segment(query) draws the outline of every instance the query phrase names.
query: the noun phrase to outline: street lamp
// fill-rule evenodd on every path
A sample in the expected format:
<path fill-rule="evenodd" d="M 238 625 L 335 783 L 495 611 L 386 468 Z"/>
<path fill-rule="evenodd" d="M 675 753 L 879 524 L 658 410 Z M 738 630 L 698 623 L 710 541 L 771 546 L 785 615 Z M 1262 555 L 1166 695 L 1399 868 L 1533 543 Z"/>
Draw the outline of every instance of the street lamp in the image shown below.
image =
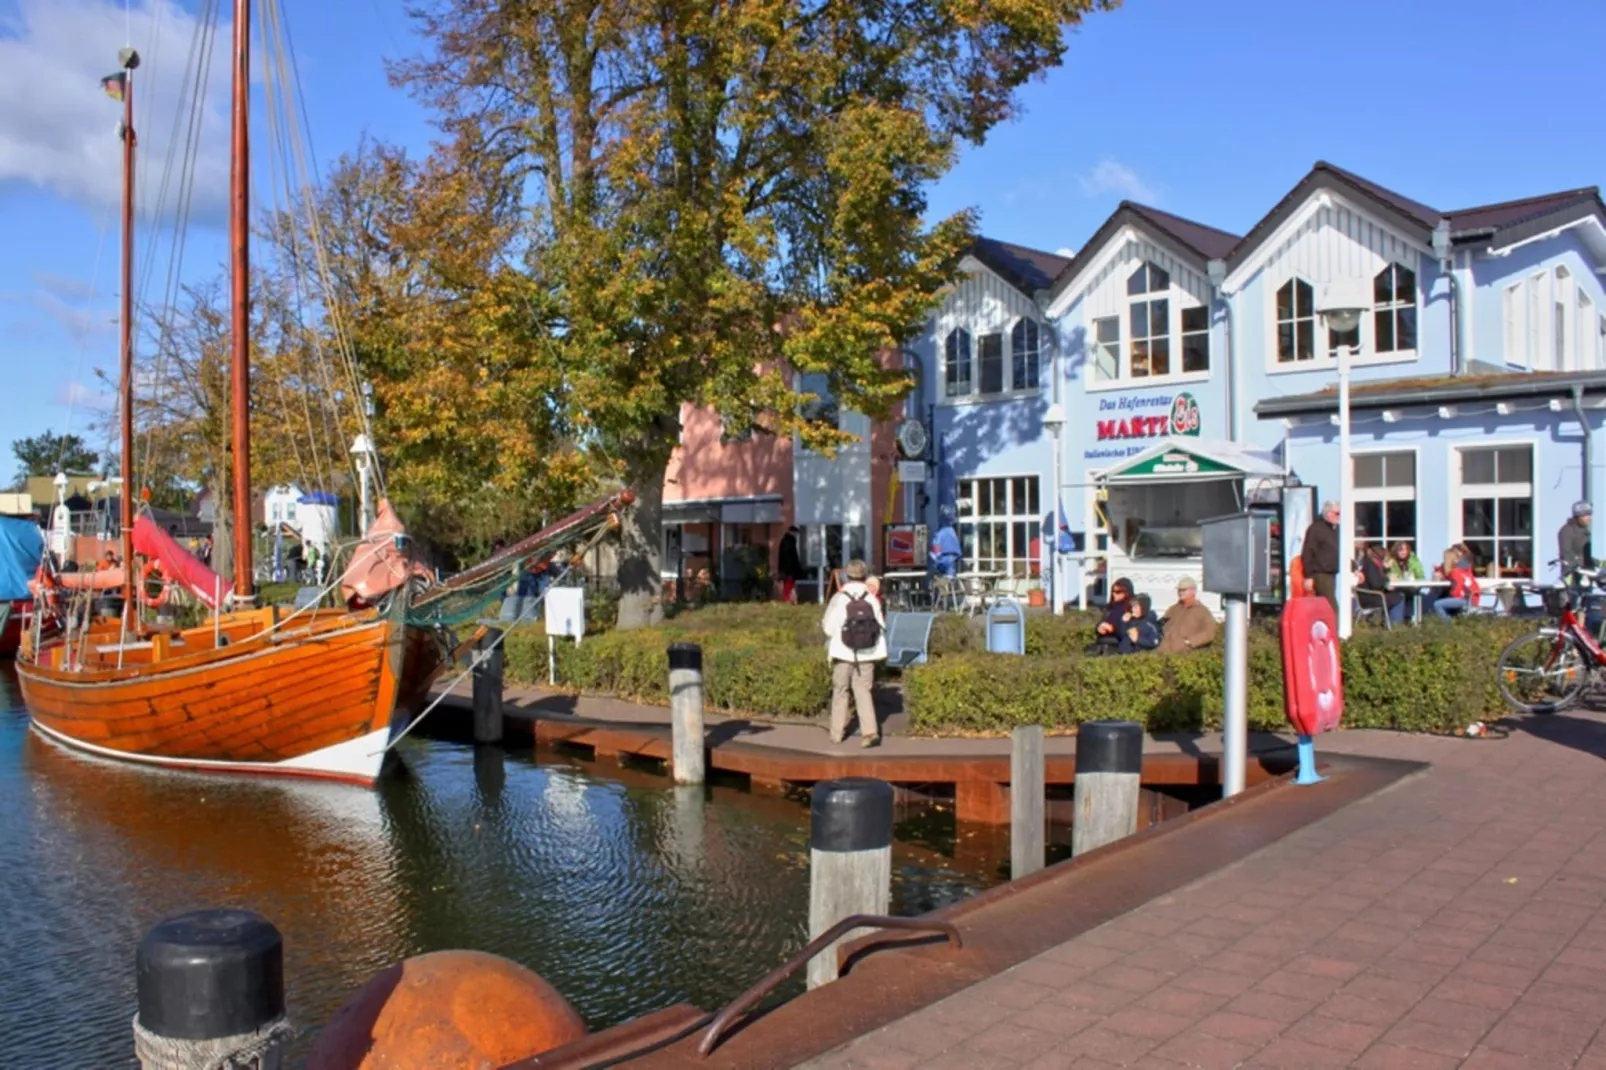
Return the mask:
<path fill-rule="evenodd" d="M 359 433 L 351 444 L 350 451 L 359 476 L 359 537 L 367 534 L 375 518 L 372 496 L 372 485 L 376 453 L 367 435 Z"/>
<path fill-rule="evenodd" d="M 1053 452 L 1051 465 L 1052 493 L 1050 504 L 1050 518 L 1052 564 L 1049 595 L 1053 614 L 1057 616 L 1063 614 L 1062 584 L 1063 558 L 1059 551 L 1059 516 L 1061 485 L 1061 433 L 1066 422 L 1064 408 L 1056 401 L 1049 406 L 1043 418 L 1043 425 L 1051 434 Z"/>
<path fill-rule="evenodd" d="M 1340 503 L 1340 567 L 1335 580 L 1339 638 L 1348 640 L 1352 632 L 1353 612 L 1351 601 L 1352 569 L 1348 553 L 1342 549 L 1346 542 L 1353 547 L 1354 537 L 1350 531 L 1354 524 L 1353 499 L 1353 468 L 1350 437 L 1350 360 L 1360 349 L 1356 346 L 1333 346 L 1338 375 L 1339 407 Z M 1346 277 L 1327 282 L 1322 287 L 1316 309 L 1330 335 L 1357 332 L 1364 312 L 1370 305 L 1371 294 L 1368 280 L 1357 277 Z"/>

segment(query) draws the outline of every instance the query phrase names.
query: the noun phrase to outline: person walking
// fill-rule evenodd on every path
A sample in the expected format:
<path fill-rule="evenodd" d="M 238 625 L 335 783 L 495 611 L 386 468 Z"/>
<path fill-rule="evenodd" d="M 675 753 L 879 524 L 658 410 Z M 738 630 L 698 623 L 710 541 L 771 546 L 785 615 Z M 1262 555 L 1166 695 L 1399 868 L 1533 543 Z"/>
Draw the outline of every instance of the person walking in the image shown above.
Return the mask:
<path fill-rule="evenodd" d="M 833 743 L 843 743 L 847 733 L 850 691 L 857 712 L 861 745 L 866 748 L 877 746 L 881 740 L 873 701 L 873 684 L 876 663 L 887 658 L 884 617 L 879 600 L 866 582 L 868 569 L 864 561 L 856 559 L 846 565 L 844 585 L 832 596 L 822 620 L 822 630 L 828 638 L 828 655 L 832 669 L 832 689 L 830 738 Z"/>
<path fill-rule="evenodd" d="M 803 578 L 806 574 L 800 552 L 799 541 L 800 529 L 795 525 L 791 525 L 783 536 L 778 549 L 777 570 L 781 579 L 783 603 L 796 604 L 796 586 L 799 579 Z"/>
<path fill-rule="evenodd" d="M 1588 501 L 1578 501 L 1573 504 L 1570 518 L 1563 524 L 1558 533 L 1558 547 L 1562 581 L 1566 582 L 1574 569 L 1581 568 L 1591 568 L 1594 564 L 1591 535 L 1592 507 Z"/>
<path fill-rule="evenodd" d="M 1301 553 L 1305 593 L 1326 598 L 1333 606 L 1336 614 L 1338 608 L 1336 579 L 1341 565 L 1338 532 L 1341 514 L 1340 504 L 1329 500 L 1323 503 L 1320 515 L 1307 527 Z"/>

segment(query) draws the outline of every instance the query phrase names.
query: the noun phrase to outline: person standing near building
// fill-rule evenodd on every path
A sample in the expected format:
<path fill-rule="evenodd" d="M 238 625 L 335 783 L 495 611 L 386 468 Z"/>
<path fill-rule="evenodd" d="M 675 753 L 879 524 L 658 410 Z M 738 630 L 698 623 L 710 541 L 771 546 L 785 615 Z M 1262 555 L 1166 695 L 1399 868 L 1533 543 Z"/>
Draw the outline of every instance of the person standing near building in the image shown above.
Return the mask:
<path fill-rule="evenodd" d="M 1341 509 L 1339 503 L 1329 500 L 1323 503 L 1320 515 L 1306 529 L 1301 556 L 1305 593 L 1327 598 L 1337 613 L 1337 574 L 1342 566 L 1338 537 Z"/>
<path fill-rule="evenodd" d="M 800 529 L 795 525 L 791 525 L 783 536 L 778 549 L 777 570 L 781 580 L 783 601 L 789 604 L 796 604 L 796 587 L 798 580 L 806 575 L 800 552 L 799 541 Z"/>
<path fill-rule="evenodd" d="M 1558 533 L 1558 547 L 1562 581 L 1567 581 L 1572 571 L 1578 568 L 1592 568 L 1594 564 L 1591 535 L 1592 507 L 1588 501 L 1578 501 L 1573 504 L 1570 517 L 1562 526 Z"/>
<path fill-rule="evenodd" d="M 873 683 L 876 662 L 886 660 L 885 621 L 879 599 L 867 584 L 868 569 L 864 561 L 855 559 L 846 565 L 844 585 L 832 596 L 822 620 L 822 629 L 828 638 L 828 655 L 832 670 L 832 690 L 830 736 L 832 743 L 841 743 L 846 738 L 850 691 L 857 713 L 862 747 L 876 747 L 880 741 L 879 728 L 873 703 Z"/>

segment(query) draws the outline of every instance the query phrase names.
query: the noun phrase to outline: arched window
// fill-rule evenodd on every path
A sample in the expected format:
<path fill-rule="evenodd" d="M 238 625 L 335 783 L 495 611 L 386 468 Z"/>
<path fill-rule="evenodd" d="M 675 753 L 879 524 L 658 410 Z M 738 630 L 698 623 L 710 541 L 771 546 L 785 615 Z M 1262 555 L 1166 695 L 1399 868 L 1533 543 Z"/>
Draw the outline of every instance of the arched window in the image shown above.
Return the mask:
<path fill-rule="evenodd" d="M 1287 281 L 1276 291 L 1275 320 L 1277 335 L 1277 360 L 1279 364 L 1312 361 L 1315 357 L 1315 321 L 1313 288 L 1309 283 L 1296 277 Z"/>
<path fill-rule="evenodd" d="M 1128 296 L 1138 298 L 1129 305 L 1130 351 L 1130 375 L 1134 378 L 1166 375 L 1170 373 L 1170 326 L 1169 277 L 1167 272 L 1151 262 L 1144 262 L 1128 279 L 1127 288 Z"/>
<path fill-rule="evenodd" d="M 1396 262 L 1384 268 L 1374 279 L 1374 327 L 1373 352 L 1378 353 L 1408 352 L 1416 350 L 1416 279 L 1413 271 Z"/>
<path fill-rule="evenodd" d="M 972 357 L 971 338 L 969 332 L 962 328 L 955 328 L 947 337 L 945 344 L 945 360 L 944 369 L 945 397 L 960 397 L 969 395 L 972 391 Z"/>
<path fill-rule="evenodd" d="M 1037 321 L 1027 318 L 1023 318 L 1016 322 L 1011 331 L 1012 389 L 1018 391 L 1039 388 L 1041 346 L 1043 329 Z"/>

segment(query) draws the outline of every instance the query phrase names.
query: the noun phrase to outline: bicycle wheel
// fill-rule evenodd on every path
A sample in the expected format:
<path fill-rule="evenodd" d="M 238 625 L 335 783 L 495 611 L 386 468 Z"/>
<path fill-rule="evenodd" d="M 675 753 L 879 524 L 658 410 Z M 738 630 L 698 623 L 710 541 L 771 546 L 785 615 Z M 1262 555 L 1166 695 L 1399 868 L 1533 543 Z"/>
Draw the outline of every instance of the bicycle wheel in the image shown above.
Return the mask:
<path fill-rule="evenodd" d="M 1498 663 L 1498 684 L 1503 699 L 1516 710 L 1536 714 L 1551 714 L 1572 705 L 1582 694 L 1588 679 L 1588 664 L 1573 642 L 1553 628 L 1546 628 L 1514 640 L 1502 651 Z"/>

